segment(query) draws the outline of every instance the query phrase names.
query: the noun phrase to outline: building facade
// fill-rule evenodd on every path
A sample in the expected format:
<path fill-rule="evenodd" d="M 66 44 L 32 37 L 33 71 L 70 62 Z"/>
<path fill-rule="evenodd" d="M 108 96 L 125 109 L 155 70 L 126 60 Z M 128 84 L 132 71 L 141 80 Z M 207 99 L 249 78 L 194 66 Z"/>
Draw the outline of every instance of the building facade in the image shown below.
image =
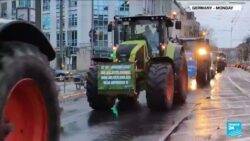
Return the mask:
<path fill-rule="evenodd" d="M 32 23 L 36 22 L 35 21 L 35 8 L 34 10 L 35 5 L 35 1 L 33 0 L 0 0 L 0 16 L 1 18 L 10 19 L 16 19 L 28 21 Z"/>
<path fill-rule="evenodd" d="M 130 14 L 131 16 L 140 14 L 153 15 L 165 15 L 170 17 L 173 18 L 173 13 L 175 13 L 176 14 L 174 18 L 176 21 L 180 21 L 182 22 L 182 26 L 181 30 L 175 30 L 174 28 L 170 28 L 170 36 L 174 38 L 179 37 L 177 38 L 190 37 L 198 37 L 199 35 L 200 25 L 196 20 L 195 16 L 192 12 L 188 12 L 175 0 L 136 0 L 132 1 L 129 1 L 131 5 L 130 6 Z"/>
<path fill-rule="evenodd" d="M 182 21 L 182 28 L 180 32 L 171 28 L 171 37 L 185 37 L 196 36 L 196 33 L 199 28 L 199 24 L 193 15 L 188 14 L 177 2 L 172 0 L 99 0 L 42 0 L 41 7 L 41 29 L 57 52 L 57 58 L 51 65 L 56 68 L 61 68 L 62 64 L 58 56 L 61 56 L 60 48 L 64 49 L 63 53 L 66 59 L 65 60 L 64 68 L 71 69 L 83 69 L 81 68 L 77 68 L 78 64 L 84 59 L 77 57 L 77 51 L 81 48 L 85 48 L 83 53 L 91 49 L 103 50 L 111 48 L 113 42 L 112 37 L 112 33 L 108 32 L 108 23 L 114 20 L 114 16 L 134 16 L 139 14 L 154 15 L 166 15 L 170 16 L 174 10 L 177 14 L 176 18 Z M 24 20 L 34 22 L 34 15 L 35 0 L 0 0 L 0 17 L 2 18 Z M 60 38 L 62 34 L 62 47 L 60 45 Z M 60 31 L 60 23 L 62 23 L 62 33 Z M 60 10 L 60 4 L 62 1 L 62 10 Z M 60 17 L 60 11 L 62 11 L 62 20 Z M 197 27 L 189 28 L 194 25 Z M 94 48 L 91 48 L 92 43 Z"/>

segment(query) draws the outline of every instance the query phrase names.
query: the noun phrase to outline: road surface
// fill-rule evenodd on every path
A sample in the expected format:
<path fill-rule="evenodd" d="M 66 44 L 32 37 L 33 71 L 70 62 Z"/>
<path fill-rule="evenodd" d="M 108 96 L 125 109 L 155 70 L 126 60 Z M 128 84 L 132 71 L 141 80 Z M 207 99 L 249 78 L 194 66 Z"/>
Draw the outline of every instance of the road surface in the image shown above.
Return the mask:
<path fill-rule="evenodd" d="M 152 112 L 147 108 L 145 96 L 145 92 L 140 93 L 139 103 L 131 110 L 120 110 L 118 103 L 116 107 L 118 112 L 118 116 L 112 112 L 97 112 L 92 110 L 88 105 L 86 97 L 60 103 L 63 110 L 61 117 L 61 127 L 62 125 L 61 141 L 78 141 L 82 140 L 87 141 L 126 141 L 130 140 L 135 141 L 156 140 L 187 141 L 196 140 L 200 141 L 215 140 L 219 140 L 217 141 L 232 139 L 226 136 L 226 125 L 227 121 L 241 121 L 243 125 L 243 136 L 233 139 L 244 140 L 250 140 L 250 109 L 250 73 L 244 71 L 236 68 L 228 68 L 222 73 L 216 75 L 215 79 L 210 82 L 210 86 L 202 89 L 197 89 L 189 93 L 186 104 L 177 106 L 175 106 L 173 110 L 166 112 Z"/>

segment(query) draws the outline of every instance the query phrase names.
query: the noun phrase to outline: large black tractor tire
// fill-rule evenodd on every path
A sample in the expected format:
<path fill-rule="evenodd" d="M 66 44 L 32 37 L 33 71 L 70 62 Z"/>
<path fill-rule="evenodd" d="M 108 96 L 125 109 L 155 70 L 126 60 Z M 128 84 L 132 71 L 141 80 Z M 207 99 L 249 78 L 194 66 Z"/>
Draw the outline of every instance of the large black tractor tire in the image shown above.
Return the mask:
<path fill-rule="evenodd" d="M 197 80 L 197 86 L 201 88 L 207 86 L 210 81 L 210 73 L 208 69 L 204 67 L 203 68 L 199 68 L 197 71 L 196 82 Z"/>
<path fill-rule="evenodd" d="M 188 91 L 188 75 L 187 64 L 184 53 L 182 56 L 175 61 L 175 89 L 174 102 L 177 104 L 181 104 L 185 103 Z"/>
<path fill-rule="evenodd" d="M 146 95 L 147 103 L 148 107 L 152 110 L 169 110 L 172 108 L 174 95 L 174 74 L 172 65 L 169 63 L 158 63 L 154 64 L 151 64 L 150 68 L 149 69 L 147 81 L 147 86 Z"/>
<path fill-rule="evenodd" d="M 60 123 L 60 116 L 59 111 L 58 96 L 50 68 L 48 66 L 48 61 L 45 55 L 41 54 L 37 47 L 26 43 L 12 41 L 14 42 L 4 42 L 0 43 L 0 114 L 0 140 L 13 141 L 59 141 Z"/>
<path fill-rule="evenodd" d="M 90 68 L 88 73 L 87 74 L 87 80 L 86 84 L 87 92 L 86 92 L 88 103 L 89 101 L 89 106 L 96 110 L 109 110 L 115 103 L 115 98 L 110 96 L 99 95 L 98 93 L 98 89 L 97 84 L 98 86 L 97 78 L 98 76 L 97 71 L 97 67 L 93 66 L 95 67 Z"/>

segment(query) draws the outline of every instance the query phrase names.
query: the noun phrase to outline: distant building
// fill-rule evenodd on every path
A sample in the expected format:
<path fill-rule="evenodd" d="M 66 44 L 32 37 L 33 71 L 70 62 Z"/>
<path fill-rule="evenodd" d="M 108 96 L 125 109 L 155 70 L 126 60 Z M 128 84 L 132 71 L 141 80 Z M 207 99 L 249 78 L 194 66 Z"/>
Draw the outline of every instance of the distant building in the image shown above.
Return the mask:
<path fill-rule="evenodd" d="M 184 18 L 186 19 L 182 20 L 186 22 L 182 22 L 182 25 L 183 29 L 181 35 L 184 37 L 199 37 L 200 35 L 200 24 L 201 23 L 197 22 L 195 15 L 194 17 L 194 12 L 185 12 L 185 16 Z"/>
<path fill-rule="evenodd" d="M 99 0 L 42 0 L 41 8 L 42 12 L 41 27 L 42 30 L 57 52 L 57 56 L 60 55 L 60 22 L 63 22 L 63 48 L 65 48 L 66 62 L 68 69 L 83 69 L 77 67 L 80 61 L 84 61 L 82 57 L 77 57 L 78 48 L 87 48 L 83 50 L 89 50 L 93 40 L 93 48 L 98 49 L 107 49 L 112 47 L 112 33 L 107 32 L 107 27 L 109 22 L 114 20 L 114 16 L 134 16 L 139 14 L 158 15 L 166 15 L 171 16 L 173 11 L 177 12 L 177 19 L 182 21 L 182 31 L 177 31 L 173 29 L 171 36 L 174 37 L 179 36 L 177 37 L 195 36 L 197 31 L 199 28 L 199 23 L 196 22 L 195 17 L 187 18 L 189 17 L 185 10 L 175 1 L 171 0 Z M 2 18 L 24 20 L 34 23 L 35 15 L 35 0 L 0 0 L 0 17 Z M 63 1 L 63 21 L 60 21 L 60 1 Z M 52 64 L 52 67 L 60 67 L 61 63 L 57 58 Z M 189 27 L 195 23 L 197 27 Z M 92 38 L 92 31 L 94 32 L 94 36 Z"/>
<path fill-rule="evenodd" d="M 170 36 L 174 38 L 177 37 L 181 38 L 186 37 L 197 37 L 199 36 L 200 24 L 197 22 L 193 12 L 188 12 L 175 0 L 136 0 L 132 1 L 128 1 L 130 2 L 130 16 L 139 15 L 137 14 L 154 15 L 165 15 L 170 17 L 173 18 L 173 13 L 175 13 L 176 14 L 174 18 L 182 22 L 182 29 L 180 30 L 176 30 L 172 28 L 170 28 Z"/>
<path fill-rule="evenodd" d="M 220 52 L 222 52 L 226 55 L 227 59 L 227 61 L 230 65 L 231 64 L 239 63 L 241 59 L 241 55 L 238 54 L 239 52 L 238 53 L 239 49 L 238 51 L 239 48 L 220 48 Z"/>
<path fill-rule="evenodd" d="M 35 22 L 35 8 L 34 10 L 35 5 L 35 1 L 33 0 L 0 0 L 0 18 L 10 19 L 14 19 L 23 20 L 33 23 Z"/>

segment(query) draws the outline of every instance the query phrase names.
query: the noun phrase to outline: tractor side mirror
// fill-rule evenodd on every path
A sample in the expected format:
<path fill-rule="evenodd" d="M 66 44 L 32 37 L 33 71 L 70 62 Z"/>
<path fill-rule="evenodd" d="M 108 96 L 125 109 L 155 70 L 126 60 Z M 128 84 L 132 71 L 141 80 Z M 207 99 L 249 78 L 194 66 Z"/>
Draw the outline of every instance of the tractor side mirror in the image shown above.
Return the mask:
<path fill-rule="evenodd" d="M 175 29 L 180 30 L 182 25 L 181 26 L 181 21 L 176 21 L 175 24 Z"/>
<path fill-rule="evenodd" d="M 173 27 L 174 25 L 172 21 L 166 21 L 166 27 Z"/>

